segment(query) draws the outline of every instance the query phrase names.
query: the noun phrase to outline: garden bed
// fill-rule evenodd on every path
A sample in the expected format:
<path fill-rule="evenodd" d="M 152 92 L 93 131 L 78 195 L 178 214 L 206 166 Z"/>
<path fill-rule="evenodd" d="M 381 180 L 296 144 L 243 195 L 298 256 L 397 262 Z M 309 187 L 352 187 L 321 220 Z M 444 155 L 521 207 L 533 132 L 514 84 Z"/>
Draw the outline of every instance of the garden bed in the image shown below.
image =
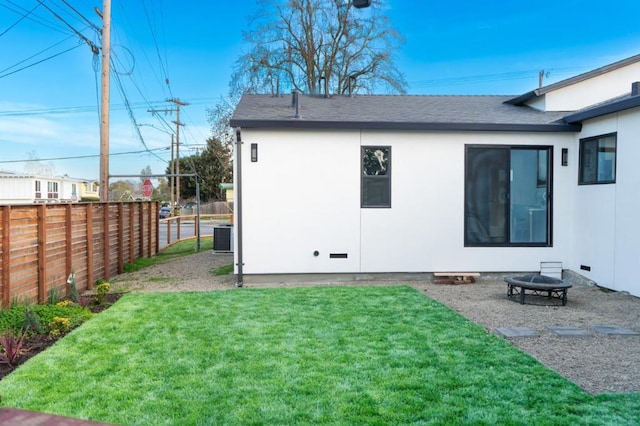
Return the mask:
<path fill-rule="evenodd" d="M 67 334 L 61 334 L 57 336 L 37 334 L 33 334 L 25 338 L 21 355 L 16 359 L 12 365 L 4 364 L 0 364 L 0 380 L 1 380 L 31 358 L 50 347 Z M 105 298 L 105 302 L 101 304 L 95 303 L 95 295 L 86 295 L 80 296 L 83 300 L 83 302 L 92 313 L 99 313 L 113 305 L 118 300 L 122 297 L 123 293 L 108 293 Z"/>

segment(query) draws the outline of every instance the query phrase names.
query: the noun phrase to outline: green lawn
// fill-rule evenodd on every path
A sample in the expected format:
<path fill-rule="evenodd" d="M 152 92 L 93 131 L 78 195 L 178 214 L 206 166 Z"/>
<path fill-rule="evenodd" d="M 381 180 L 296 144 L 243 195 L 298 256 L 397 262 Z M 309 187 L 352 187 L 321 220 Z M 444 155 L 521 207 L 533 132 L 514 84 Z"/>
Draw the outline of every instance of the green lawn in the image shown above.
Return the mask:
<path fill-rule="evenodd" d="M 637 424 L 640 407 L 639 394 L 591 396 L 525 354 L 442 305 L 428 299 L 410 287 L 326 287 L 283 289 L 249 289 L 203 293 L 126 294 L 116 305 L 85 323 L 71 334 L 0 382 L 3 405 L 126 425 L 195 424 L 495 424 L 552 425 Z"/>
<path fill-rule="evenodd" d="M 155 256 L 150 258 L 144 257 L 136 259 L 133 263 L 128 263 L 124 265 L 124 272 L 134 272 L 152 265 L 164 263 L 174 258 L 191 255 L 199 251 L 208 251 L 213 249 L 213 237 L 201 237 L 200 248 L 198 251 L 197 242 L 197 238 L 179 241 L 172 245 L 167 247 L 161 251 Z"/>

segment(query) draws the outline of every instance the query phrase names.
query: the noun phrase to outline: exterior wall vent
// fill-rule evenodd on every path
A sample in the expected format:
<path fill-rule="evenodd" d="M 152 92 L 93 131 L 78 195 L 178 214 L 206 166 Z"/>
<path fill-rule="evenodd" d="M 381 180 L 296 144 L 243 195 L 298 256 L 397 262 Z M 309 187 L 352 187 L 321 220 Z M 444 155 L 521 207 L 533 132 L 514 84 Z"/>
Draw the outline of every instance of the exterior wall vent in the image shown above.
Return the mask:
<path fill-rule="evenodd" d="M 634 96 L 636 96 L 640 94 L 640 82 L 633 82 L 632 85 L 631 95 Z"/>

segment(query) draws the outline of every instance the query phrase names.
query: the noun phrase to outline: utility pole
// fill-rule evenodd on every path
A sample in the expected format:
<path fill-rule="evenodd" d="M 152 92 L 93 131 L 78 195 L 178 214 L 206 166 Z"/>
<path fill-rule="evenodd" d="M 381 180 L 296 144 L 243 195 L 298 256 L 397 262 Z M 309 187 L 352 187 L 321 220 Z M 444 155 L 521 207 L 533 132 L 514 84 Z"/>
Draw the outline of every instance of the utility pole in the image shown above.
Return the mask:
<path fill-rule="evenodd" d="M 173 210 L 175 201 L 175 174 L 174 151 L 174 135 L 172 132 L 171 137 L 171 163 L 170 169 L 171 175 L 170 179 L 171 197 L 171 210 L 173 214 Z"/>
<path fill-rule="evenodd" d="M 173 98 L 166 101 L 176 104 L 175 108 L 160 109 L 148 110 L 148 112 L 155 113 L 171 113 L 176 112 L 176 121 L 171 121 L 176 124 L 175 153 L 175 163 L 174 160 L 174 136 L 172 133 L 171 150 L 171 202 L 172 214 L 176 214 L 174 202 L 180 203 L 180 156 L 179 152 L 180 130 L 180 126 L 185 125 L 180 122 L 180 107 L 189 105 L 187 103 L 183 102 L 178 98 Z M 177 175 L 174 179 L 173 175 Z M 174 193 L 176 194 L 174 199 Z"/>
<path fill-rule="evenodd" d="M 172 98 L 167 101 L 176 104 L 176 121 L 173 122 L 176 124 L 176 165 L 175 174 L 177 175 L 176 180 L 176 197 L 178 205 L 180 204 L 180 157 L 179 153 L 180 137 L 180 126 L 183 126 L 184 124 L 180 122 L 180 107 L 189 105 L 187 103 L 183 102 L 178 98 Z"/>
<path fill-rule="evenodd" d="M 101 82 L 101 100 L 100 139 L 100 168 L 99 191 L 99 198 L 101 202 L 107 202 L 109 198 L 109 120 L 110 98 L 110 37 L 111 15 L 111 0 L 103 0 L 102 21 L 103 21 L 102 34 Z"/>

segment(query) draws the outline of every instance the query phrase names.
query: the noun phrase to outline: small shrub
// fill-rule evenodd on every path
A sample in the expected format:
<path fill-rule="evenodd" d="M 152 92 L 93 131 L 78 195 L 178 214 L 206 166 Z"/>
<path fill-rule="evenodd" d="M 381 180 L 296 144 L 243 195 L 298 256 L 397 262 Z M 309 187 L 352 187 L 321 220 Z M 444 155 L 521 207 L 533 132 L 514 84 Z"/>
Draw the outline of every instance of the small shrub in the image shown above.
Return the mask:
<path fill-rule="evenodd" d="M 53 336 L 59 336 L 67 333 L 71 328 L 71 319 L 66 317 L 54 317 L 52 321 L 49 325 L 49 334 Z"/>
<path fill-rule="evenodd" d="M 28 305 L 24 310 L 24 319 L 23 328 L 25 331 L 29 331 L 38 334 L 42 334 L 43 330 L 40 319 L 36 313 Z"/>
<path fill-rule="evenodd" d="M 1 334 L 0 335 L 0 345 L 1 349 L 0 356 L 0 363 L 12 365 L 21 354 L 25 336 L 24 330 L 18 333 L 14 333 L 12 330 L 8 330 Z"/>
<path fill-rule="evenodd" d="M 49 289 L 48 294 L 48 303 L 52 305 L 54 305 L 60 301 L 61 299 L 60 297 L 58 288 L 53 288 Z"/>
<path fill-rule="evenodd" d="M 50 324 L 53 322 L 55 317 L 59 317 L 70 318 L 71 324 L 71 328 L 78 326 L 93 316 L 93 315 L 89 309 L 78 305 L 61 306 L 53 305 L 37 305 L 32 308 L 38 315 L 43 326 L 49 329 Z"/>
<path fill-rule="evenodd" d="M 102 304 L 105 302 L 107 294 L 109 293 L 110 289 L 110 283 L 106 282 L 103 282 L 96 286 L 96 301 L 98 304 Z"/>
<path fill-rule="evenodd" d="M 77 304 L 70 300 L 64 300 L 57 303 L 56 302 L 56 306 L 62 306 L 60 307 L 71 306 L 75 306 L 75 304 Z"/>

